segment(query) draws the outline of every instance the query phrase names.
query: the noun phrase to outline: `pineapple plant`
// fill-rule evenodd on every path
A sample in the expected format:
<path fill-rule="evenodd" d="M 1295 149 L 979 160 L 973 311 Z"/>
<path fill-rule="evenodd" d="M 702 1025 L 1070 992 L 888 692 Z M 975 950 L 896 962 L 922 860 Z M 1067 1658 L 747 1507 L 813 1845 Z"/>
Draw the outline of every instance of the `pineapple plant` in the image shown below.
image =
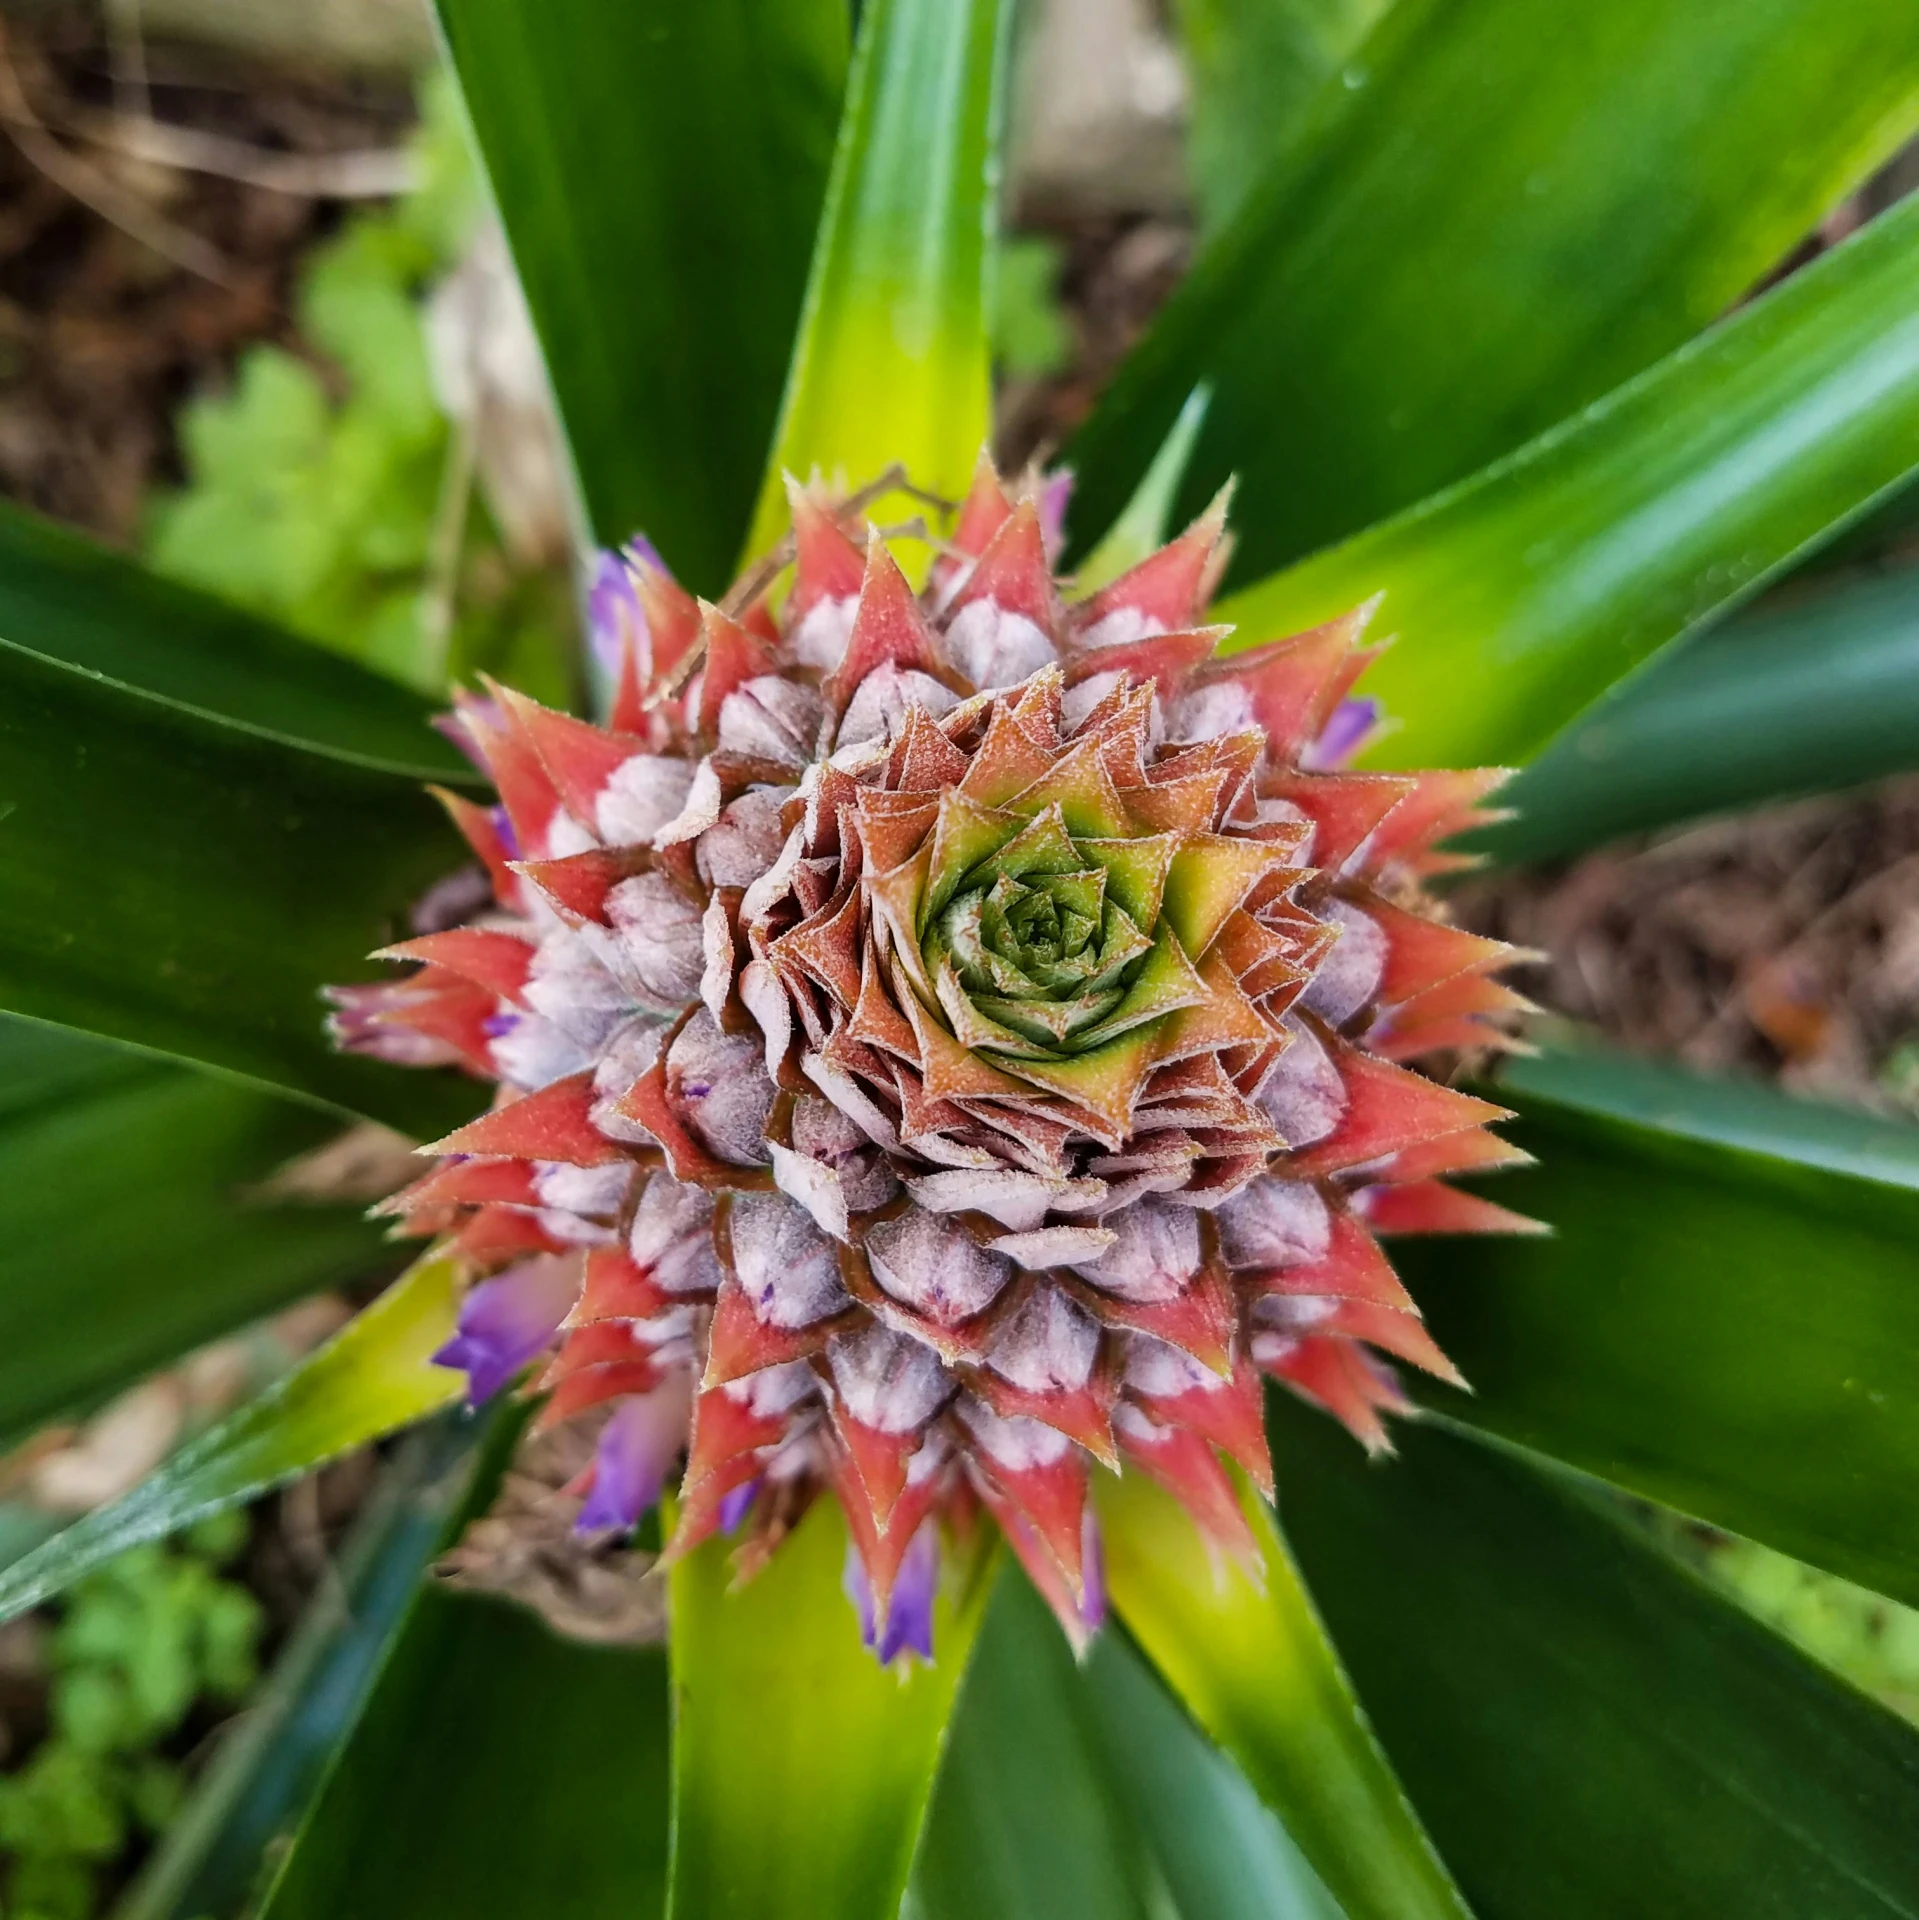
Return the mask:
<path fill-rule="evenodd" d="M 1910 676 L 1870 629 L 1819 615 L 1828 671 L 1741 644 L 1741 601 L 1839 538 L 1899 524 L 1919 455 L 1919 218 L 1909 204 L 1737 303 L 1919 126 L 1919 29 L 1903 8 L 1621 0 L 1551 36 L 1515 0 L 1405 1 L 1337 22 L 1287 0 L 1182 5 L 1208 234 L 1192 273 L 1057 457 L 1017 472 L 993 464 L 988 335 L 1011 0 L 665 6 L 440 1 L 446 43 L 572 446 L 594 707 L 570 714 L 484 679 L 433 703 L 17 514 L 0 521 L 8 793 L 0 953 L 15 1272 L 0 1292 L 0 1402 L 14 1428 L 81 1402 L 268 1302 L 426 1247 L 332 1342 L 133 1491 L 0 1570 L 1 1612 L 362 1444 L 432 1420 L 384 1609 L 368 1600 L 332 1750 L 215 1786 L 128 1912 L 398 1913 L 1460 1915 L 1914 1911 L 1919 1735 L 1729 1607 L 1626 1515 L 1620 1490 L 1911 1601 L 1919 1152 L 1909 1128 L 1528 1034 L 1510 949 L 1453 924 L 1446 888 L 1463 869 L 1912 764 Z M 573 1464 L 538 1500 L 610 1567 L 657 1550 L 665 1623 L 599 1646 L 422 1571 L 561 1440 Z M 426 1158 L 366 1221 L 287 1202 L 281 1164 L 357 1116 L 403 1130 Z M 1730 752 L 1712 717 L 1759 710 L 1758 749 Z"/>

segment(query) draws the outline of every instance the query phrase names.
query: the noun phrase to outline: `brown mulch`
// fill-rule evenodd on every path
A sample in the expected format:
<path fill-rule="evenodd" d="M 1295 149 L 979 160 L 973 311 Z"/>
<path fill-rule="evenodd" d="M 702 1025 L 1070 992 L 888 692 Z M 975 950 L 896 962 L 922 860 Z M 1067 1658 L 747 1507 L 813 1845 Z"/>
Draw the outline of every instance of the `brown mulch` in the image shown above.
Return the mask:
<path fill-rule="evenodd" d="M 1046 458 L 1086 417 L 1104 386 L 1182 277 L 1194 251 L 1195 230 L 1187 220 L 1144 214 L 1035 218 L 1026 230 L 1053 236 L 1064 248 L 1058 291 L 1072 334 L 1072 352 L 1064 369 L 1043 379 L 1016 382 L 1000 395 L 996 447 L 1002 466 L 1013 469 L 1032 457 Z"/>
<path fill-rule="evenodd" d="M 115 105 L 111 59 L 100 40 L 75 26 L 49 26 L 41 39 L 15 18 L 0 18 L 0 494 L 125 545 L 133 539 L 148 488 L 179 476 L 173 417 L 192 390 L 221 378 L 245 344 L 289 338 L 293 276 L 312 243 L 339 224 L 339 203 L 135 160 L 84 134 L 106 125 Z M 391 83 L 296 75 L 160 46 L 146 50 L 153 116 L 165 124 L 214 134 L 266 154 L 323 155 L 390 145 L 414 119 L 409 94 Z"/>
<path fill-rule="evenodd" d="M 1478 880 L 1459 890 L 1454 903 L 1466 923 L 1549 954 L 1546 964 L 1515 976 L 1517 984 L 1555 1012 L 1588 1023 L 1627 1050 L 1675 1058 L 1702 1071 L 1762 1073 L 1797 1091 L 1897 1112 L 1915 1101 L 1901 1050 L 1919 1037 L 1919 778 L 1905 777 L 1862 793 L 1811 800 L 1713 822 L 1649 841 L 1620 843 L 1566 867 Z"/>

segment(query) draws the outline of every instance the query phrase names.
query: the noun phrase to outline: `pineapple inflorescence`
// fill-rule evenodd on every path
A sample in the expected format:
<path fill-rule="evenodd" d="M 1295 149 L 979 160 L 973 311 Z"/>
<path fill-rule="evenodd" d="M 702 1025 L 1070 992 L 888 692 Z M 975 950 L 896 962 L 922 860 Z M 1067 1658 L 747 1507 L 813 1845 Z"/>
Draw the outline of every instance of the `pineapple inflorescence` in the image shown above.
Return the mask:
<path fill-rule="evenodd" d="M 864 503 L 793 485 L 791 536 L 716 606 L 689 597 L 643 542 L 603 559 L 592 614 L 618 679 L 607 726 L 552 713 L 504 687 L 458 697 L 450 728 L 498 788 L 497 806 L 444 796 L 485 871 L 434 890 L 396 982 L 334 989 L 341 1044 L 409 1064 L 454 1064 L 500 1084 L 492 1110 L 433 1147 L 437 1166 L 387 1205 L 415 1233 L 451 1236 L 474 1277 L 445 1360 L 482 1399 L 537 1362 L 541 1423 L 602 1420 L 577 1524 L 587 1533 L 631 1528 L 685 1455 L 672 1555 L 729 1530 L 749 1571 L 821 1493 L 841 1502 L 853 1541 L 848 1584 L 879 1657 L 929 1656 L 942 1546 L 995 1523 L 1076 1640 L 1103 1615 L 1091 1467 L 1144 1472 L 1171 1489 L 1224 1550 L 1254 1552 L 1227 1462 L 1271 1491 L 1260 1376 L 1279 1378 L 1378 1448 L 1404 1395 L 1385 1357 L 1455 1378 L 1378 1245 L 1390 1233 L 1516 1230 L 1527 1224 L 1445 1179 L 1519 1157 L 1486 1130 L 1501 1111 L 1405 1064 L 1494 1046 L 1519 999 L 1494 976 L 1510 950 L 1444 923 L 1424 888 L 1499 776 L 1347 771 L 1377 715 L 1354 693 L 1369 610 L 1227 659 L 1204 615 L 1224 555 L 1225 504 L 1101 590 L 1069 603 L 1053 570 L 1060 487 L 1033 474 L 1010 485 L 984 460 L 921 589 Z"/>

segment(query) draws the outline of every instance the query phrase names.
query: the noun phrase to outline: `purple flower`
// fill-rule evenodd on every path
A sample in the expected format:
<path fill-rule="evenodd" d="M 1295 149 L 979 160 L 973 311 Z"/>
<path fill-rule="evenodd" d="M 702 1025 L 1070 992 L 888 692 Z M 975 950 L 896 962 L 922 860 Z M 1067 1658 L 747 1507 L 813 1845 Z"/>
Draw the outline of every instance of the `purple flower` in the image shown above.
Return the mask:
<path fill-rule="evenodd" d="M 344 1049 L 401 1065 L 428 1066 L 452 1064 L 458 1053 L 444 1041 L 407 1023 L 407 1015 L 423 996 L 408 982 L 329 987 L 323 991 L 334 1010 L 328 1017 L 328 1029 L 336 1044 Z"/>
<path fill-rule="evenodd" d="M 411 908 L 409 917 L 411 930 L 416 936 L 434 933 L 464 924 L 488 908 L 492 901 L 492 881 L 484 868 L 477 863 L 470 863 L 451 873 L 428 889 Z"/>
<path fill-rule="evenodd" d="M 855 1545 L 849 1539 L 842 1581 L 843 1593 L 853 1606 L 858 1617 L 863 1645 L 870 1649 L 875 1648 L 877 1637 L 876 1602 L 867 1571 Z"/>
<path fill-rule="evenodd" d="M 1056 561 L 1063 544 L 1064 522 L 1075 481 L 1074 472 L 1069 468 L 1059 468 L 1045 475 L 1041 483 L 1037 503 L 1043 542 L 1049 560 Z"/>
<path fill-rule="evenodd" d="M 484 724 L 498 725 L 501 721 L 501 710 L 498 702 L 490 697 L 458 695 L 455 709 L 432 716 L 430 724 L 475 765 L 483 774 L 490 771 L 485 753 L 468 720 L 469 711 L 480 716 Z"/>
<path fill-rule="evenodd" d="M 630 1531 L 661 1495 L 667 1472 L 686 1443 L 690 1394 L 687 1376 L 681 1372 L 652 1392 L 622 1401 L 601 1431 L 595 1457 L 592 1486 L 573 1527 L 577 1536 Z"/>
<path fill-rule="evenodd" d="M 876 1601 L 864 1563 L 849 1543 L 842 1588 L 855 1608 L 860 1622 L 862 1642 L 884 1666 L 910 1651 L 929 1663 L 933 1656 L 933 1614 L 939 1574 L 938 1522 L 930 1516 L 920 1527 L 904 1554 L 895 1582 L 883 1631 L 878 1620 Z"/>
<path fill-rule="evenodd" d="M 1089 1502 L 1084 1511 L 1082 1521 L 1082 1591 L 1078 1609 L 1082 1623 L 1090 1633 L 1097 1633 L 1104 1624 L 1107 1611 L 1107 1597 L 1102 1536 L 1094 1509 Z"/>
<path fill-rule="evenodd" d="M 939 1573 L 938 1523 L 930 1518 L 922 1524 L 905 1552 L 894 1586 L 886 1629 L 876 1653 L 882 1664 L 889 1664 L 907 1650 L 930 1662 L 933 1654 L 933 1612 Z"/>
<path fill-rule="evenodd" d="M 630 574 L 620 555 L 609 550 L 599 554 L 588 596 L 589 637 L 596 662 L 610 676 L 616 676 L 620 668 L 624 640 L 630 629 L 636 638 L 645 628 L 645 618 Z"/>
<path fill-rule="evenodd" d="M 645 678 L 650 669 L 650 638 L 645 614 L 634 583 L 633 566 L 642 563 L 661 573 L 667 572 L 656 549 L 643 534 L 636 534 L 620 551 L 603 550 L 598 556 L 588 595 L 589 636 L 595 660 L 609 678 L 618 679 L 626 637 L 630 635 L 640 656 L 641 677 Z"/>
<path fill-rule="evenodd" d="M 578 1296 L 578 1268 L 563 1256 L 530 1260 L 472 1288 L 461 1305 L 455 1337 L 433 1354 L 435 1364 L 468 1372 L 467 1402 L 475 1407 L 496 1393 L 549 1344 Z"/>
<path fill-rule="evenodd" d="M 1308 770 L 1325 771 L 1343 766 L 1358 750 L 1378 725 L 1381 715 L 1380 702 L 1370 698 L 1346 698 L 1339 703 L 1319 735 L 1301 754 L 1300 765 Z"/>
<path fill-rule="evenodd" d="M 733 1489 L 724 1496 L 720 1506 L 718 1523 L 720 1531 L 730 1534 L 737 1530 L 746 1517 L 761 1488 L 761 1480 L 757 1477 Z"/>

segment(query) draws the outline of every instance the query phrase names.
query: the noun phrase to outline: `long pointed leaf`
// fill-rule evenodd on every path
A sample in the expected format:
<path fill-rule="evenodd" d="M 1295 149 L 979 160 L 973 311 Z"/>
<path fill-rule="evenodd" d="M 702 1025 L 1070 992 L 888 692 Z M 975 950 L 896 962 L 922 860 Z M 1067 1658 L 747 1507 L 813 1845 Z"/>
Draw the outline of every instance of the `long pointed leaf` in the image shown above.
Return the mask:
<path fill-rule="evenodd" d="M 1396 1242 L 1395 1255 L 1440 1341 L 1476 1390 L 1469 1396 L 1434 1387 L 1431 1398 L 1453 1416 L 1919 1605 L 1919 1525 L 1910 1496 L 1919 1427 L 1919 1129 L 1789 1098 L 1764 1087 L 1704 1081 L 1671 1069 L 1605 1056 L 1550 1056 L 1511 1068 L 1500 1094 L 1521 1113 L 1512 1136 L 1539 1157 L 1537 1167 L 1499 1179 L 1497 1198 L 1554 1227 L 1553 1238 Z"/>
<path fill-rule="evenodd" d="M 336 1336 L 264 1394 L 190 1443 L 126 1497 L 79 1520 L 0 1573 L 0 1620 L 38 1604 L 114 1554 L 249 1499 L 350 1449 L 412 1423 L 457 1398 L 462 1384 L 459 1373 L 432 1365 L 431 1356 L 453 1332 L 459 1266 L 451 1254 L 430 1254 Z"/>
<path fill-rule="evenodd" d="M 1380 630 L 1400 637 L 1367 680 L 1401 723 L 1384 757 L 1398 764 L 1461 764 L 1525 758 L 1649 653 L 1743 597 L 1902 478 L 1919 453 L 1919 198 L 1888 213 L 1848 242 L 1591 410 L 1449 494 L 1223 603 L 1219 617 L 1238 621 L 1243 641 L 1299 629 L 1384 590 Z"/>
<path fill-rule="evenodd" d="M 133 1050 L 33 1021 L 0 1016 L 0 1120 L 5 1122 L 99 1094 L 147 1077 L 153 1062 Z"/>
<path fill-rule="evenodd" d="M 1174 499 L 1211 399 L 1210 390 L 1204 386 L 1194 389 L 1132 496 L 1095 547 L 1075 569 L 1075 591 L 1085 596 L 1112 582 L 1152 554 L 1179 530 L 1172 520 Z"/>
<path fill-rule="evenodd" d="M 665 1660 L 658 1648 L 595 1647 L 558 1638 L 532 1614 L 512 1604 L 426 1589 L 274 1890 L 263 1920 L 409 1920 L 434 1913 L 477 1920 L 646 1920 L 662 1911 L 668 1755 Z"/>
<path fill-rule="evenodd" d="M 55 1029 L 0 1018 L 0 1244 L 7 1249 L 0 1295 L 0 1441 L 88 1397 L 108 1390 L 295 1297 L 377 1267 L 388 1255 L 377 1230 L 350 1207 L 268 1205 L 246 1193 L 288 1157 L 319 1144 L 338 1124 L 324 1115 Z"/>
<path fill-rule="evenodd" d="M 1903 484 L 1890 490 L 1835 538 L 1821 547 L 1800 570 L 1807 576 L 1865 566 L 1884 564 L 1910 551 L 1915 532 L 1919 530 L 1919 482 L 1910 475 Z"/>
<path fill-rule="evenodd" d="M 902 1920 L 970 1920 L 989 1913 L 996 1920 L 1151 1920 L 1154 1862 L 1107 1769 L 1096 1730 L 1086 1723 L 1084 1683 L 1059 1627 L 1018 1569 L 1003 1565 L 959 1697 Z"/>
<path fill-rule="evenodd" d="M 1474 838 L 1471 846 L 1504 863 L 1565 856 L 1618 836 L 1793 796 L 1853 786 L 1919 765 L 1919 568 L 1887 577 L 1868 576 L 1744 615 L 1657 655 L 1565 731 L 1500 794 L 1517 816 Z"/>
<path fill-rule="evenodd" d="M 901 1675 L 882 1668 L 861 1645 L 856 1616 L 841 1590 L 847 1535 L 836 1503 L 821 1499 L 767 1567 L 733 1592 L 725 1539 L 713 1540 L 675 1567 L 671 1581 L 675 1795 L 670 1920 L 892 1919 L 901 1898 L 953 1705 L 987 1599 L 989 1559 L 950 1569 L 935 1620 L 936 1662 Z"/>
<path fill-rule="evenodd" d="M 1352 1920 L 1466 1920 L 1466 1910 L 1373 1738 L 1269 1513 L 1254 1497 L 1244 1503 L 1264 1558 L 1264 1590 L 1242 1569 L 1210 1553 L 1183 1508 L 1137 1474 L 1101 1485 L 1110 1589 L 1117 1612 L 1164 1678 L 1270 1805 Z"/>
<path fill-rule="evenodd" d="M 644 529 L 690 586 L 715 595 L 724 584 L 749 518 L 779 398 L 827 174 L 848 52 L 845 0 L 438 0 L 439 14 L 556 392 L 594 536 L 610 545 Z"/>
<path fill-rule="evenodd" d="M 1183 1920 L 1344 1920 L 1343 1913 L 1271 1811 L 1263 1805 L 1241 1771 L 1200 1733 L 1121 1632 L 1103 1636 L 1084 1667 L 1086 1709 L 1128 1811 L 1150 1840 L 1160 1871 Z"/>
<path fill-rule="evenodd" d="M 1919 1913 L 1919 1734 L 1758 1626 L 1561 1477 L 1452 1431 L 1403 1425 L 1398 1458 L 1375 1465 L 1324 1415 L 1277 1394 L 1270 1415 L 1288 1537 L 1381 1738 L 1481 1920 L 1610 1920 L 1646 1914 L 1665 1920 L 1899 1920 Z"/>
<path fill-rule="evenodd" d="M 1193 513 L 1231 471 L 1240 473 L 1238 580 L 1247 580 L 1362 528 L 1472 473 L 1680 346 L 1752 286 L 1919 122 L 1919 18 L 1903 0 L 1614 0 L 1542 23 L 1535 0 L 1402 0 L 1319 93 L 1311 120 L 1172 302 L 1069 452 L 1083 479 L 1073 524 L 1093 536 L 1119 507 L 1193 384 L 1210 378 L 1217 393 L 1181 503 Z"/>
<path fill-rule="evenodd" d="M 1055 1620 L 1017 1568 L 1003 1567 L 959 1701 L 901 1920 L 1118 1920 L 1141 1913 L 1159 1920 L 1172 1908 L 1184 1920 L 1343 1920 L 1270 1811 L 1167 1693 L 1120 1629 L 1103 1632 L 1084 1661 L 1075 1661 Z"/>
<path fill-rule="evenodd" d="M 986 276 L 995 200 L 1008 0 L 866 0 L 833 171 L 771 459 L 754 520 L 749 552 L 769 546 L 787 524 L 782 472 L 837 471 L 856 487 L 899 460 L 922 488 L 958 498 L 991 425 Z"/>
<path fill-rule="evenodd" d="M 1193 94 L 1188 144 L 1195 192 L 1208 228 L 1221 228 L 1255 190 L 1268 167 L 1299 135 L 1315 93 L 1358 49 L 1395 0 L 1175 0 L 1174 9 Z"/>
<path fill-rule="evenodd" d="M 451 1516 L 476 1476 L 479 1428 L 456 1414 L 430 1422 L 401 1448 L 358 1515 L 320 1586 L 239 1723 L 226 1730 L 210 1763 L 112 1915 L 112 1920 L 185 1920 L 240 1911 L 255 1888 L 275 1839 L 297 1825 L 316 1796 L 332 1758 L 357 1723 L 386 1655 L 417 1598 L 430 1562 L 446 1541 Z"/>
<path fill-rule="evenodd" d="M 419 1586 L 357 1718 L 273 1883 L 262 1920 L 353 1914 L 355 1920 L 398 1920 L 444 1912 L 485 1920 L 549 1920 L 556 1915 L 650 1920 L 664 1909 L 670 1752 L 666 1662 L 657 1645 L 591 1646 L 556 1636 L 534 1613 L 511 1603 L 459 1594 L 429 1582 Z M 466 1494 L 442 1537 L 453 1540 L 494 1494 L 524 1423 L 511 1408 L 493 1419 Z"/>
<path fill-rule="evenodd" d="M 476 1092 L 446 1077 L 413 1074 L 334 1052 L 322 1031 L 321 983 L 368 976 L 368 951 L 406 932 L 408 907 L 434 880 L 462 863 L 462 848 L 431 799 L 407 777 L 273 741 L 136 693 L 0 642 L 0 1007 L 208 1065 L 399 1125 L 441 1127 L 479 1104 Z"/>
<path fill-rule="evenodd" d="M 154 575 L 70 530 L 0 502 L 0 639 L 156 697 L 280 740 L 428 778 L 465 782 L 472 770 L 428 725 L 431 708 L 418 695 L 225 603 Z"/>

